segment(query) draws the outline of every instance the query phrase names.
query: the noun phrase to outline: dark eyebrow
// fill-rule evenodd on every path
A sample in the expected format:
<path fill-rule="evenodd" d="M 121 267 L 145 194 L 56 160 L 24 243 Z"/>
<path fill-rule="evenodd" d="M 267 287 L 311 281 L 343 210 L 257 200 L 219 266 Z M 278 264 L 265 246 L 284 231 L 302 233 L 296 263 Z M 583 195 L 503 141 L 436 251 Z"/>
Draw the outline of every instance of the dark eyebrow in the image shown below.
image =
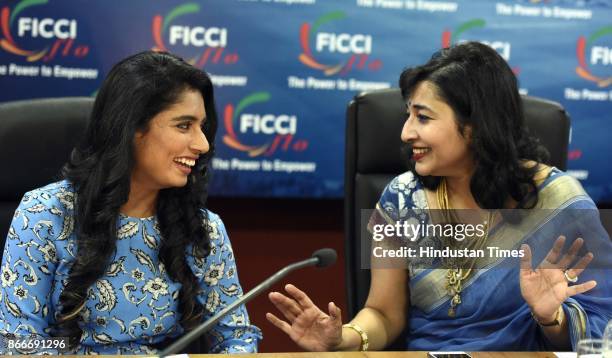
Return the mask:
<path fill-rule="evenodd" d="M 436 114 L 436 112 L 429 107 L 425 105 L 419 104 L 415 104 L 407 103 L 407 109 L 410 109 L 410 107 L 413 107 L 420 111 L 425 110 L 430 112 L 434 114 Z"/>
<path fill-rule="evenodd" d="M 197 122 L 200 120 L 193 116 L 187 115 L 183 115 L 181 116 L 175 117 L 171 119 L 174 122 L 184 121 Z M 201 121 L 204 122 L 206 121 L 206 117 L 203 117 Z"/>

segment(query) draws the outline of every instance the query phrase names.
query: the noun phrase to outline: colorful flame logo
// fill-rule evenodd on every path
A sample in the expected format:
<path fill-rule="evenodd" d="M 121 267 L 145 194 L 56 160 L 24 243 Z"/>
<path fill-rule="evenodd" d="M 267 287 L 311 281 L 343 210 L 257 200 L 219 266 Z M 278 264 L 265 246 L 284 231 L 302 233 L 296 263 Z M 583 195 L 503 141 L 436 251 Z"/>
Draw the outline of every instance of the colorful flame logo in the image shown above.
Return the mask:
<path fill-rule="evenodd" d="M 298 58 L 303 64 L 311 68 L 323 71 L 325 75 L 333 75 L 338 73 L 345 67 L 346 63 L 341 63 L 334 65 L 328 65 L 320 63 L 313 56 L 310 46 L 310 40 L 317 31 L 320 26 L 329 22 L 346 18 L 346 15 L 340 11 L 336 11 L 327 14 L 317 19 L 312 26 L 308 23 L 301 24 L 300 33 L 300 44 L 303 51 Z"/>
<path fill-rule="evenodd" d="M 577 43 L 576 52 L 579 65 L 576 69 L 577 74 L 584 79 L 596 83 L 598 87 L 606 87 L 612 85 L 612 76 L 606 78 L 594 75 L 587 64 L 586 57 L 586 49 L 590 47 L 594 41 L 601 37 L 612 34 L 612 26 L 608 26 L 595 31 L 588 39 L 584 36 L 580 36 Z"/>
<path fill-rule="evenodd" d="M 157 15 L 153 17 L 152 27 L 152 31 L 153 37 L 155 44 L 154 50 L 160 51 L 164 51 L 168 52 L 163 40 L 163 36 L 166 32 L 170 23 L 179 17 L 185 15 L 199 12 L 200 8 L 198 4 L 194 3 L 188 3 L 178 6 L 173 9 L 165 16 Z"/>
<path fill-rule="evenodd" d="M 234 129 L 234 124 L 237 123 L 241 113 L 248 107 L 256 103 L 260 103 L 269 101 L 271 97 L 268 92 L 255 92 L 240 100 L 236 108 L 231 104 L 226 105 L 224 112 L 224 124 L 227 134 L 223 136 L 223 142 L 230 147 L 240 151 L 247 152 L 250 157 L 254 157 L 263 154 L 271 144 L 269 143 L 259 146 L 246 145 L 240 142 Z"/>
<path fill-rule="evenodd" d="M 486 25 L 486 21 L 483 19 L 478 18 L 478 19 L 469 20 L 459 25 L 456 30 L 452 32 L 448 30 L 443 31 L 442 38 L 442 48 L 448 48 L 453 44 L 457 42 L 461 34 L 469 30 L 476 28 L 484 28 Z M 511 68 L 513 72 L 517 77 L 520 73 L 520 67 L 516 66 Z"/>
<path fill-rule="evenodd" d="M 474 28 L 483 28 L 486 24 L 485 20 L 481 19 L 474 19 L 461 24 L 454 32 L 447 30 L 443 32 L 442 39 L 442 48 L 446 48 L 450 47 L 454 43 L 455 43 L 462 33 Z"/>
<path fill-rule="evenodd" d="M 13 39 L 10 29 L 17 15 L 27 8 L 32 6 L 48 4 L 48 0 L 23 0 L 16 5 L 12 12 L 8 7 L 3 7 L 0 13 L 0 25 L 3 37 L 0 41 L 0 45 L 4 50 L 13 54 L 25 57 L 28 62 L 33 62 L 42 58 L 48 51 L 49 46 L 42 50 L 28 50 L 20 48 Z"/>

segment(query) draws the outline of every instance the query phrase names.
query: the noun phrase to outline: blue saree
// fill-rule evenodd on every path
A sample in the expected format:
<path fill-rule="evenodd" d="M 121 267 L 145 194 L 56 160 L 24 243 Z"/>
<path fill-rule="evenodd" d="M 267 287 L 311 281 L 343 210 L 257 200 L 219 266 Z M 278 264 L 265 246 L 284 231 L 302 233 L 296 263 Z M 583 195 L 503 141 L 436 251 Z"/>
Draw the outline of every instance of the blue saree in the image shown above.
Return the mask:
<path fill-rule="evenodd" d="M 449 317 L 450 297 L 446 288 L 446 269 L 438 268 L 435 264 L 428 267 L 412 267 L 408 261 L 410 299 L 406 328 L 406 350 L 428 351 L 443 350 L 481 351 L 525 351 L 552 350 L 551 346 L 530 313 L 529 308 L 521 295 L 519 280 L 519 257 L 493 260 L 472 271 L 464 283 L 455 317 Z M 579 339 L 601 337 L 606 324 L 612 317 L 612 243 L 601 223 L 596 206 L 577 181 L 554 167 L 549 175 L 539 184 L 536 208 L 516 226 L 503 222 L 493 226 L 489 232 L 487 244 L 518 250 L 524 242 L 532 247 L 534 268 L 546 256 L 556 238 L 561 234 L 567 237 L 565 249 L 579 236 L 585 239 L 585 249 L 594 253 L 594 260 L 580 276 L 580 283 L 596 279 L 597 287 L 585 293 L 573 296 L 563 303 L 563 308 L 568 324 L 571 344 L 574 349 Z M 427 210 L 428 206 L 423 186 L 410 171 L 395 178 L 385 189 L 370 220 L 369 227 L 374 223 L 392 223 L 405 219 L 416 210 Z"/>

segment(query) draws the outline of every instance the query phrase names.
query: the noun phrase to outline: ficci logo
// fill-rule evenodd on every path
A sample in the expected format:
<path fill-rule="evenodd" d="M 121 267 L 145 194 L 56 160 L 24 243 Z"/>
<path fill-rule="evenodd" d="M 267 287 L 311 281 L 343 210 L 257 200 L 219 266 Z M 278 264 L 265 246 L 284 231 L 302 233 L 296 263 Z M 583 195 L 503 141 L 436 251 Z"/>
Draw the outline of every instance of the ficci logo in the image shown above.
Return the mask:
<path fill-rule="evenodd" d="M 484 28 L 486 25 L 486 21 L 482 19 L 473 19 L 461 24 L 453 31 L 445 30 L 442 35 L 442 48 L 447 48 L 456 43 L 461 43 L 460 36 L 468 30 L 479 28 Z M 508 63 L 511 57 L 511 46 L 510 42 L 504 41 L 478 41 L 496 50 Z M 517 76 L 520 71 L 519 67 L 513 67 L 512 70 Z"/>
<path fill-rule="evenodd" d="M 345 19 L 346 15 L 342 12 L 336 11 L 327 14 L 317 19 L 313 24 L 303 23 L 300 29 L 300 43 L 303 52 L 299 56 L 299 60 L 308 67 L 322 71 L 325 75 L 344 74 L 348 73 L 353 69 L 365 70 L 366 69 L 373 71 L 380 69 L 382 66 L 382 61 L 368 59 L 372 52 L 373 40 L 371 35 L 362 34 L 335 33 L 319 31 L 321 26 L 332 21 Z M 324 52 L 335 54 L 334 53 L 350 56 L 347 60 L 336 64 L 329 65 L 320 63 L 314 56 L 310 46 L 310 40 L 314 38 L 315 50 L 318 54 Z"/>
<path fill-rule="evenodd" d="M 182 16 L 200 12 L 200 6 L 196 3 L 186 3 L 172 9 L 166 16 L 154 15 L 152 23 L 152 33 L 155 44 L 153 50 L 164 51 L 168 51 L 166 44 L 164 40 L 167 38 L 169 45 L 175 47 L 179 46 L 192 48 L 201 49 L 201 53 L 197 52 L 195 56 L 188 60 L 191 64 L 201 68 L 207 64 L 223 64 L 228 65 L 235 64 L 239 59 L 238 54 L 226 52 L 228 41 L 228 29 L 220 27 L 188 26 L 177 24 L 173 24 L 173 21 Z"/>
<path fill-rule="evenodd" d="M 612 48 L 606 46 L 594 45 L 594 42 L 604 36 L 608 35 L 612 35 L 612 26 L 607 26 L 596 31 L 587 38 L 584 36 L 580 36 L 577 43 L 576 53 L 577 55 L 579 65 L 576 69 L 577 74 L 584 79 L 596 83 L 598 87 L 606 87 L 612 85 L 612 76 L 604 77 L 594 74 L 590 67 L 599 65 L 604 66 L 608 66 L 612 65 Z M 588 64 L 587 61 L 587 52 L 590 54 Z"/>
<path fill-rule="evenodd" d="M 306 150 L 308 146 L 308 141 L 304 140 L 296 140 L 295 136 L 297 129 L 298 118 L 294 115 L 282 114 L 259 114 L 244 112 L 247 108 L 257 103 L 266 103 L 272 98 L 268 92 L 254 92 L 240 100 L 235 108 L 232 104 L 226 105 L 224 112 L 224 125 L 227 134 L 223 136 L 223 142 L 230 147 L 239 151 L 245 152 L 251 157 L 255 157 L 261 155 L 270 156 L 279 150 L 284 151 L 293 151 L 300 152 Z M 237 122 L 240 136 L 245 136 L 249 134 L 259 134 L 258 139 L 263 135 L 265 143 L 252 145 L 243 143 L 234 129 Z"/>
<path fill-rule="evenodd" d="M 0 47 L 11 54 L 25 57 L 28 62 L 34 62 L 40 60 L 47 62 L 55 58 L 59 55 L 63 57 L 73 56 L 79 58 L 85 57 L 89 52 L 89 46 L 75 44 L 78 32 L 78 22 L 74 19 L 60 19 L 19 16 L 25 9 L 35 6 L 46 5 L 49 0 L 24 0 L 16 4 L 12 11 L 7 5 L 0 10 L 0 26 L 2 33 L 2 37 L 0 40 Z M 51 44 L 35 50 L 28 50 L 19 46 L 10 29 L 16 27 L 16 38 L 20 39 L 25 38 L 35 39 L 54 40 Z"/>

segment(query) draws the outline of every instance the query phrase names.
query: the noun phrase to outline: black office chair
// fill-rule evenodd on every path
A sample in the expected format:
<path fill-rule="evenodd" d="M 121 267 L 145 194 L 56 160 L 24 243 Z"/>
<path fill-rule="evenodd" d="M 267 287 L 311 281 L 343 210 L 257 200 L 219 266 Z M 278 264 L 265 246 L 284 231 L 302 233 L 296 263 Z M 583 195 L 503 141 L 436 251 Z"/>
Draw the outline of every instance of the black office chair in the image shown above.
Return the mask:
<path fill-rule="evenodd" d="M 0 103 L 0 163 L 3 173 L 0 177 L 0 242 L 2 249 L 15 210 L 24 194 L 28 191 L 60 179 L 60 169 L 68 159 L 71 151 L 85 129 L 93 104 L 93 98 L 85 97 L 68 97 L 66 98 L 32 99 Z"/>
<path fill-rule="evenodd" d="M 362 253 L 359 239 L 361 210 L 374 208 L 384 188 L 395 176 L 408 170 L 407 161 L 400 151 L 401 146 L 400 133 L 406 118 L 406 108 L 398 88 L 369 92 L 358 95 L 349 103 L 347 111 L 345 166 L 345 245 L 346 279 L 349 317 L 353 316 L 363 307 L 368 294 L 370 283 L 370 270 L 361 269 L 361 258 L 368 259 L 367 253 Z M 568 115 L 560 104 L 535 97 L 522 96 L 527 125 L 529 130 L 551 154 L 548 163 L 564 171 L 566 167 L 570 124 Z M 397 342 L 390 348 L 404 350 L 405 342 Z"/>

